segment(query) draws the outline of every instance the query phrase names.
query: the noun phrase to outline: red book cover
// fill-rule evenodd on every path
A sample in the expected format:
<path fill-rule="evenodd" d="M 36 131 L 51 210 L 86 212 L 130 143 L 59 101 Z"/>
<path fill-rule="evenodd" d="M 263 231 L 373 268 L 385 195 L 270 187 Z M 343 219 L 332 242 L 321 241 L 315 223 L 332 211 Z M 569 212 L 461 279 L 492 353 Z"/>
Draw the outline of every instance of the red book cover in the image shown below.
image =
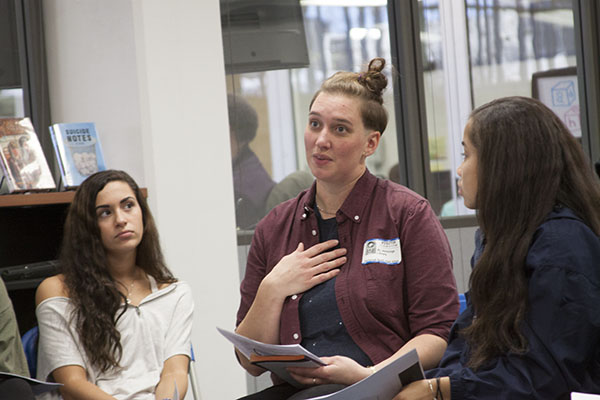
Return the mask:
<path fill-rule="evenodd" d="M 0 165 L 10 193 L 17 192 L 39 191 L 55 189 L 55 183 L 42 150 L 40 143 L 29 118 L 2 118 L 0 122 Z"/>

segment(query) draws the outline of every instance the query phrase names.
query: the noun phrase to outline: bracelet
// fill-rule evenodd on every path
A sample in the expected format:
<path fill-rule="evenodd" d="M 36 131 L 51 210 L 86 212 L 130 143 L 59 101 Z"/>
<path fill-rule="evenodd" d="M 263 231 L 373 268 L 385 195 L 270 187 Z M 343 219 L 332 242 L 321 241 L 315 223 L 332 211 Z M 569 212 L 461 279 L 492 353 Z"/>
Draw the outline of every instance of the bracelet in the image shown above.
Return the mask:
<path fill-rule="evenodd" d="M 444 400 L 443 395 L 441 388 L 440 379 L 439 377 L 436 377 L 437 389 L 437 395 L 439 400 Z"/>
<path fill-rule="evenodd" d="M 432 396 L 433 400 L 437 400 L 436 395 L 435 395 L 431 381 L 432 380 L 427 380 Z"/>
<path fill-rule="evenodd" d="M 377 372 L 376 368 L 374 367 L 376 366 L 369 366 L 369 368 L 371 371 L 371 375 Z"/>

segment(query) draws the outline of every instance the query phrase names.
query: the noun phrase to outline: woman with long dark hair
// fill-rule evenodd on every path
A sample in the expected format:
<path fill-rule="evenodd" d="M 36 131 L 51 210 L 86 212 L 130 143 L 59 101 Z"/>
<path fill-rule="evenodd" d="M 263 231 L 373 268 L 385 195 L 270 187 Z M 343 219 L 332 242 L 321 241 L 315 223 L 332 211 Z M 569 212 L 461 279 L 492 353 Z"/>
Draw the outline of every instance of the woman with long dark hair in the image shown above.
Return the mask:
<path fill-rule="evenodd" d="M 189 285 L 176 280 L 165 264 L 155 223 L 144 197 L 134 180 L 126 172 L 110 170 L 93 174 L 82 183 L 76 193 L 67 215 L 60 258 L 61 274 L 43 280 L 36 293 L 36 313 L 40 330 L 38 365 L 38 379 L 50 379 L 64 384 L 60 391 L 66 399 L 155 399 L 171 398 L 176 384 L 181 399 L 186 393 L 193 305 Z"/>
<path fill-rule="evenodd" d="M 460 191 L 467 207 L 477 210 L 479 224 L 466 310 L 460 315 L 452 329 L 449 345 L 439 367 L 428 372 L 428 380 L 416 382 L 406 387 L 396 399 L 568 399 L 571 391 L 600 393 L 600 190 L 600 186 L 579 144 L 556 115 L 539 101 L 521 96 L 495 100 L 473 111 L 464 132 L 464 161 L 458 169 Z"/>

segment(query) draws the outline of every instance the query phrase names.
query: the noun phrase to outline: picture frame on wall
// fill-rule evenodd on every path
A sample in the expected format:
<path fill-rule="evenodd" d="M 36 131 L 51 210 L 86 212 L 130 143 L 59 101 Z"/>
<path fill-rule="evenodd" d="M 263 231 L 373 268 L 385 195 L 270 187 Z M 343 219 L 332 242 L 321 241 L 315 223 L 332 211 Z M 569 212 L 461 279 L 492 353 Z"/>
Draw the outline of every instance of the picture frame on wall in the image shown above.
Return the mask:
<path fill-rule="evenodd" d="M 532 97 L 539 100 L 551 109 L 563 122 L 575 137 L 581 138 L 582 134 L 581 126 L 577 68 L 574 66 L 537 72 L 532 75 Z"/>

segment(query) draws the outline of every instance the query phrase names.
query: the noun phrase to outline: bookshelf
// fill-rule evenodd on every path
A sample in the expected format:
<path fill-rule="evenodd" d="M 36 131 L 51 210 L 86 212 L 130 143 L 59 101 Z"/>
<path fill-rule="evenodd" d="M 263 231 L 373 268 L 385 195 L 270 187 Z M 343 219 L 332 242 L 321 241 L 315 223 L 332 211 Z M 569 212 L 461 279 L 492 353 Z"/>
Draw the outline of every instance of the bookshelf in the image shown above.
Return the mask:
<path fill-rule="evenodd" d="M 42 205 L 57 204 L 68 204 L 72 201 L 75 191 L 66 191 L 64 192 L 31 193 L 23 194 L 9 194 L 0 196 L 0 208 L 7 207 L 18 207 Z"/>
<path fill-rule="evenodd" d="M 0 255 L 0 273 L 10 267 L 21 266 L 34 263 L 56 260 L 63 234 L 63 227 L 69 205 L 73 199 L 75 191 L 65 191 L 63 192 L 54 192 L 0 195 Z M 39 283 L 47 276 L 30 277 L 14 280 L 4 279 L 16 313 L 21 334 L 36 325 L 35 312 L 35 291 Z M 144 196 L 147 197 L 147 189 L 141 189 Z"/>

